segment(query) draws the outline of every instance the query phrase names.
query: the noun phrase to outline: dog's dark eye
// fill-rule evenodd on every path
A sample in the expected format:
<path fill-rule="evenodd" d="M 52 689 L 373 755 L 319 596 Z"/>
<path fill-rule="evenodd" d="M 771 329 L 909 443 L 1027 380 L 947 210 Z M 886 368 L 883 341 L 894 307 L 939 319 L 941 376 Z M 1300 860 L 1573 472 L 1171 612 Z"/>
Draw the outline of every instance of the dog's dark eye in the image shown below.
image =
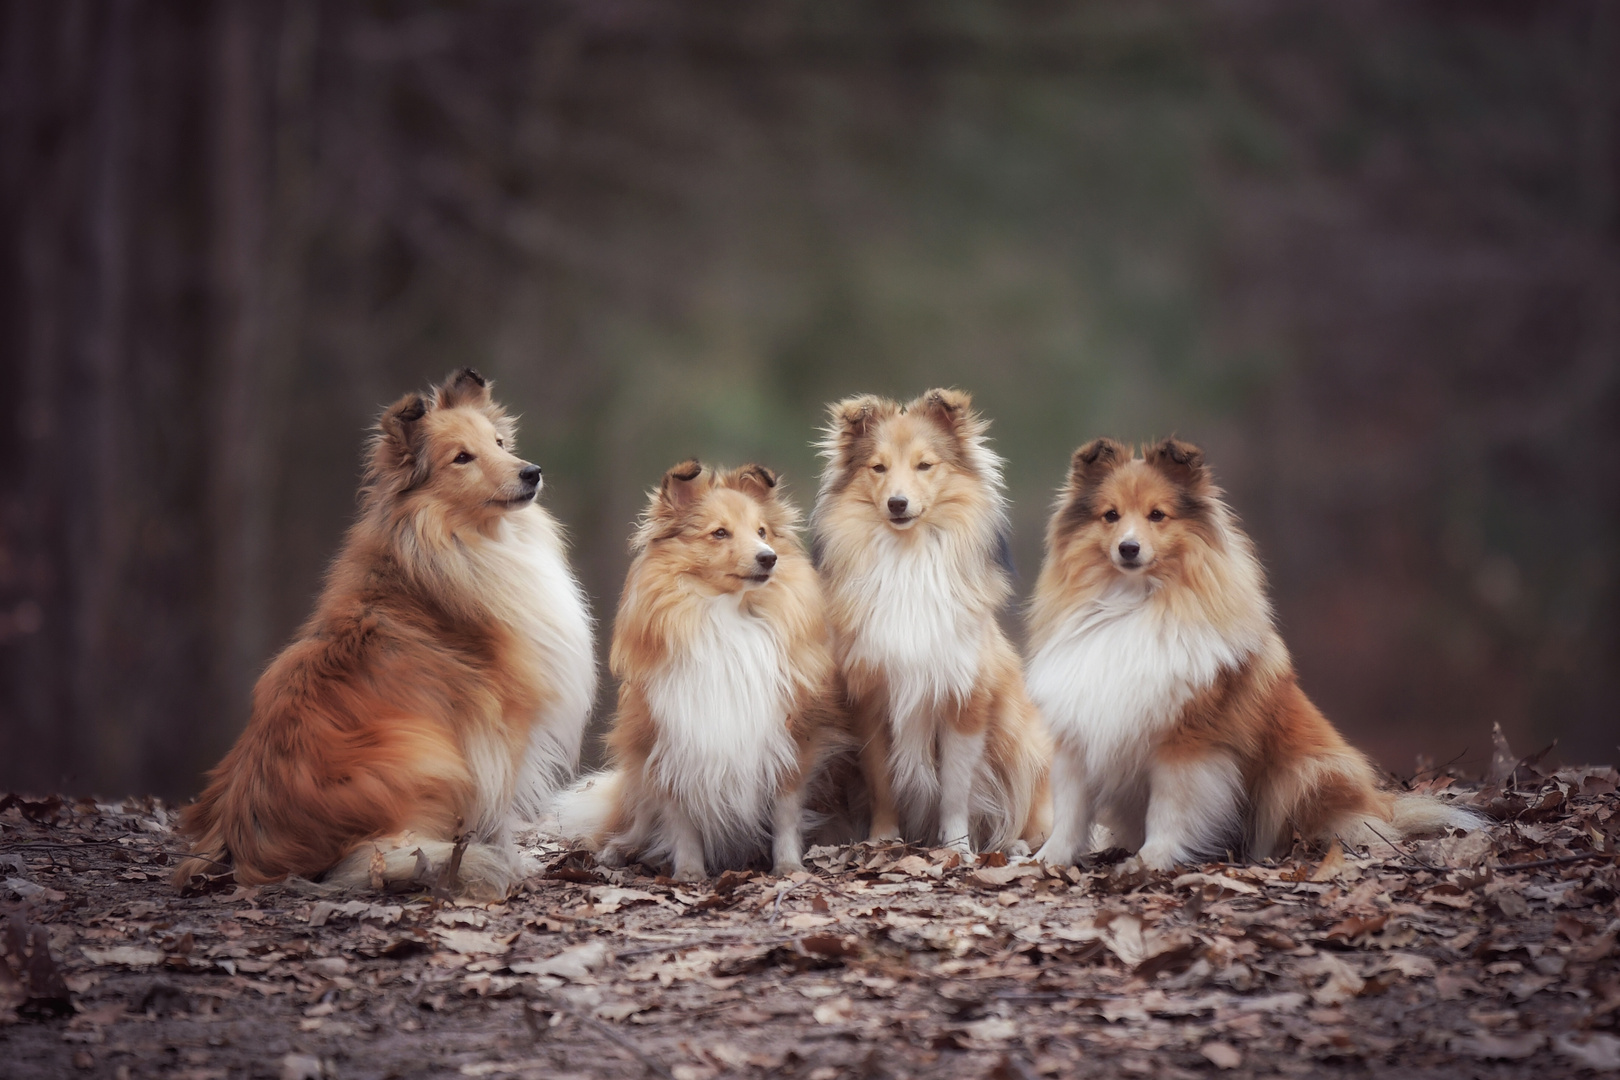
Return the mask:
<path fill-rule="evenodd" d="M 885 473 L 887 470 L 886 466 L 881 464 L 874 464 L 871 469 L 877 473 Z"/>
<path fill-rule="evenodd" d="M 724 528 L 720 528 L 711 533 L 712 537 L 718 540 L 724 540 L 730 538 L 730 533 Z"/>
<path fill-rule="evenodd" d="M 763 526 L 758 529 L 758 534 L 760 538 L 766 538 L 766 530 Z"/>
<path fill-rule="evenodd" d="M 453 463 L 458 464 L 465 464 L 474 460 L 474 455 L 467 451 L 463 450 L 453 459 Z"/>
<path fill-rule="evenodd" d="M 926 471 L 932 467 L 933 463 L 925 461 L 919 463 L 916 467 L 918 471 Z"/>
<path fill-rule="evenodd" d="M 1148 517 L 1150 521 L 1157 522 L 1164 520 L 1166 516 L 1162 510 L 1158 509 L 1154 509 L 1149 513 Z"/>
<path fill-rule="evenodd" d="M 497 438 L 496 443 L 497 447 L 501 448 L 505 448 L 504 438 Z"/>
<path fill-rule="evenodd" d="M 1110 523 L 1116 522 L 1120 519 L 1120 515 L 1116 510 L 1110 509 L 1103 514 L 1103 520 Z"/>

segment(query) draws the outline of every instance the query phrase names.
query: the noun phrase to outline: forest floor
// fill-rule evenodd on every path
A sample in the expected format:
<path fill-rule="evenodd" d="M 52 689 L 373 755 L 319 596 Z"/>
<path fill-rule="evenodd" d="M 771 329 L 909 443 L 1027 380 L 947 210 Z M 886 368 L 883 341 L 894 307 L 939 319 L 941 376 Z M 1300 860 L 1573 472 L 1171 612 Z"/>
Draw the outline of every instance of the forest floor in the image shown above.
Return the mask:
<path fill-rule="evenodd" d="M 812 849 L 808 873 L 785 879 L 737 872 L 698 886 L 595 866 L 587 854 L 534 846 L 543 868 L 506 904 L 466 904 L 426 885 L 399 895 L 330 895 L 308 882 L 244 889 L 223 876 L 198 895 L 178 896 L 169 883 L 172 814 L 155 801 L 0 799 L 0 1076 L 21 1077 L 468 1077 L 847 1077 L 1248 1076 L 1554 1077 L 1620 1072 L 1620 809 L 1614 768 L 1546 770 L 1527 760 L 1482 786 L 1442 776 L 1419 785 L 1460 798 L 1497 820 L 1487 832 L 1404 844 L 1384 858 L 1330 848 L 1267 864 L 1215 864 L 1149 876 L 1103 857 L 1084 870 L 897 846 Z"/>

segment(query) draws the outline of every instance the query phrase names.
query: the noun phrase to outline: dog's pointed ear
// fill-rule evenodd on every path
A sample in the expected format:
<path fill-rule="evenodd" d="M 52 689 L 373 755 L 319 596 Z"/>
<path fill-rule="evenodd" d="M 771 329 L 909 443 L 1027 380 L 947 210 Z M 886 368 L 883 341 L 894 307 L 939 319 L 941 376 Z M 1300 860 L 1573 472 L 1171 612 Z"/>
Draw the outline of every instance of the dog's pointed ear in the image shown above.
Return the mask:
<path fill-rule="evenodd" d="M 861 447 L 872 435 L 877 424 L 899 408 L 895 403 L 873 395 L 858 395 L 832 403 L 828 407 L 828 424 L 818 445 L 822 454 L 837 471 L 848 471 Z"/>
<path fill-rule="evenodd" d="M 684 461 L 667 471 L 662 480 L 658 494 L 658 503 L 666 510 L 678 512 L 689 506 L 704 492 L 708 489 L 711 476 L 696 458 Z"/>
<path fill-rule="evenodd" d="M 857 439 L 866 435 L 884 410 L 885 401 L 873 395 L 860 395 L 832 403 L 829 407 L 830 426 L 843 437 L 849 440 Z"/>
<path fill-rule="evenodd" d="M 450 374 L 436 390 L 437 403 L 440 408 L 452 408 L 460 406 L 483 407 L 491 402 L 490 381 L 470 366 Z"/>
<path fill-rule="evenodd" d="M 1187 489 L 1197 491 L 1208 485 L 1208 476 L 1202 451 L 1195 445 L 1179 440 L 1172 436 L 1144 449 L 1144 458 L 1148 465 L 1158 470 L 1174 482 Z"/>
<path fill-rule="evenodd" d="M 1104 437 L 1095 439 L 1079 447 L 1074 453 L 1071 460 L 1070 483 L 1077 489 L 1093 485 L 1128 459 L 1129 455 L 1125 447 L 1112 439 Z"/>
<path fill-rule="evenodd" d="M 385 483 L 396 492 L 408 490 L 425 478 L 428 463 L 422 452 L 425 436 L 421 421 L 430 409 L 428 400 L 418 393 L 409 393 L 385 409 L 378 421 L 371 447 L 368 465 L 368 487 Z"/>
<path fill-rule="evenodd" d="M 972 401 L 970 393 L 952 388 L 936 388 L 924 393 L 910 408 L 927 416 L 946 430 L 958 434 L 972 416 L 971 409 Z"/>
<path fill-rule="evenodd" d="M 779 475 L 767 467 L 757 464 L 748 464 L 737 469 L 733 475 L 733 483 L 735 487 L 762 502 L 773 500 Z"/>

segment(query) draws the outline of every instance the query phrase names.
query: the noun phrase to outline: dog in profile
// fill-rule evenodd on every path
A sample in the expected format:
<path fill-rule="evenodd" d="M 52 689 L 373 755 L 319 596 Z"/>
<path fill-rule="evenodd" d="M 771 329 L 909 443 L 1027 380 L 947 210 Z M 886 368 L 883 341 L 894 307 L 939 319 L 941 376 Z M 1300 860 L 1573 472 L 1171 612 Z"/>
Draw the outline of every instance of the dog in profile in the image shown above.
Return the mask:
<path fill-rule="evenodd" d="M 972 409 L 969 394 L 937 388 L 906 404 L 867 395 L 833 403 L 820 449 L 826 461 L 813 524 L 838 661 L 871 802 L 870 838 L 947 844 L 965 852 L 1040 843 L 1046 828 L 1046 779 L 1049 743 L 1026 692 L 1018 655 L 997 622 L 1011 592 L 1000 459 L 986 445 L 987 422 Z"/>
<path fill-rule="evenodd" d="M 609 666 L 620 683 L 618 709 L 608 739 L 612 767 L 580 781 L 557 803 L 556 822 L 563 836 L 584 840 L 607 866 L 636 861 L 668 866 L 677 880 L 702 879 L 708 872 L 747 866 L 768 853 L 777 875 L 802 869 L 806 793 L 825 755 L 840 739 L 835 674 L 819 581 L 795 533 L 799 513 L 779 492 L 777 474 L 758 464 L 727 471 L 705 468 L 693 459 L 671 468 L 653 493 L 632 543 L 633 557 L 615 622 Z"/>
<path fill-rule="evenodd" d="M 1377 846 L 1417 833 L 1479 826 L 1475 815 L 1432 798 L 1383 789 L 1369 761 L 1346 741 L 1300 690 L 1288 651 L 1276 630 L 1260 562 L 1195 446 L 1171 438 L 1146 447 L 1140 457 L 1112 439 L 1098 439 L 1076 450 L 1047 532 L 1045 558 L 1029 614 L 1028 685 L 1055 739 L 1053 829 L 1038 858 L 1063 865 L 1090 849 L 1091 827 L 1100 823 L 1147 868 L 1160 870 L 1234 849 L 1259 860 L 1289 849 L 1295 829 L 1315 842 L 1338 836 L 1345 845 Z"/>
<path fill-rule="evenodd" d="M 356 889 L 412 879 L 422 868 L 440 872 L 460 845 L 460 890 L 483 899 L 504 897 L 521 874 L 509 822 L 536 815 L 574 768 L 596 685 L 591 622 L 557 523 L 537 503 L 542 469 L 516 456 L 513 424 L 479 373 L 464 368 L 425 394 L 408 394 L 383 412 L 370 445 L 360 514 L 329 571 L 314 613 L 256 683 L 249 723 L 182 820 L 194 854 L 178 866 L 175 883 L 229 864 L 243 885 L 298 875 Z"/>

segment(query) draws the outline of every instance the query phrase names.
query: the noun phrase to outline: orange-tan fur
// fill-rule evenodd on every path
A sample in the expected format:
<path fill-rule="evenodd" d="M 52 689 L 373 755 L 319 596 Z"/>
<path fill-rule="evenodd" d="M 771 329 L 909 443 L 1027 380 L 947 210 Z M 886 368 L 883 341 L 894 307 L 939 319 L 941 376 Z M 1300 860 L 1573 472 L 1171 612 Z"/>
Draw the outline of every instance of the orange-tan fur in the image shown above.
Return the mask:
<path fill-rule="evenodd" d="M 230 866 L 243 885 L 299 875 L 355 887 L 412 876 L 420 849 L 430 865 L 443 863 L 458 838 L 471 838 L 458 868 L 465 892 L 503 896 L 517 876 L 516 849 L 507 841 L 510 818 L 537 812 L 574 766 L 596 684 L 590 622 L 580 590 L 569 572 L 559 526 L 536 502 L 540 471 L 514 454 L 514 423 L 491 399 L 487 381 L 467 368 L 425 394 L 409 394 L 383 412 L 371 444 L 361 514 L 330 569 L 314 613 L 257 682 L 249 724 L 183 818 L 195 856 L 179 864 L 175 882 Z"/>
<path fill-rule="evenodd" d="M 987 422 L 974 411 L 967 393 L 936 388 L 906 405 L 868 395 L 834 403 L 821 448 L 826 461 L 814 524 L 839 665 L 855 727 L 872 810 L 870 837 L 951 844 L 965 851 L 1039 842 L 1046 830 L 1048 741 L 1025 690 L 1018 655 L 997 622 L 1012 589 L 1002 556 L 1007 528 L 999 459 L 986 445 Z"/>
<path fill-rule="evenodd" d="M 615 623 L 609 666 L 620 681 L 618 710 L 608 736 L 611 769 L 581 781 L 557 803 L 557 821 L 562 834 L 583 839 L 611 866 L 634 860 L 670 865 L 675 878 L 688 880 L 748 864 L 769 851 L 778 874 L 801 869 L 806 788 L 843 729 L 820 582 L 796 534 L 799 512 L 780 494 L 774 472 L 756 464 L 726 472 L 688 461 L 669 470 L 651 500 L 631 546 L 634 553 Z"/>
<path fill-rule="evenodd" d="M 1029 686 L 1054 736 L 1054 824 L 1041 858 L 1062 864 L 1089 850 L 1092 824 L 1106 826 L 1114 843 L 1138 851 L 1144 865 L 1159 868 L 1239 848 L 1260 859 L 1288 849 L 1295 829 L 1313 841 L 1336 835 L 1349 845 L 1378 845 L 1414 832 L 1477 824 L 1472 815 L 1434 800 L 1387 791 L 1364 756 L 1349 745 L 1301 691 L 1287 649 L 1276 631 L 1260 563 L 1195 447 L 1171 438 L 1146 447 L 1140 457 L 1113 440 L 1098 439 L 1077 450 L 1048 529 L 1046 555 L 1029 613 Z"/>

